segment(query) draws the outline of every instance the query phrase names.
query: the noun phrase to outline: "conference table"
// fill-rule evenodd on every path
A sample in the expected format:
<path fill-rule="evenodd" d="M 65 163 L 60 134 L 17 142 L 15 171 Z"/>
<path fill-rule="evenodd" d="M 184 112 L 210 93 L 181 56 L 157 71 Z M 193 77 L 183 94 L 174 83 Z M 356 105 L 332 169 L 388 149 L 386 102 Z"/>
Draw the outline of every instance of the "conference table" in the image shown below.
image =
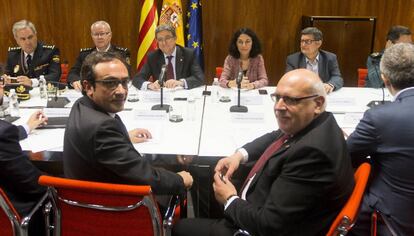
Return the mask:
<path fill-rule="evenodd" d="M 179 122 L 170 122 L 168 113 L 164 111 L 152 111 L 151 107 L 160 103 L 160 93 L 156 91 L 139 91 L 132 87 L 129 92 L 129 97 L 136 97 L 140 100 L 136 102 L 126 102 L 124 111 L 118 113 L 129 131 L 135 128 L 147 128 L 154 137 L 146 142 L 133 145 L 139 152 L 145 154 L 171 154 L 216 157 L 220 157 L 230 155 L 240 146 L 266 133 L 278 128 L 273 109 L 274 103 L 269 95 L 275 91 L 275 87 L 265 87 L 267 94 L 259 94 L 258 90 L 241 91 L 240 104 L 249 108 L 247 113 L 230 112 L 230 107 L 237 104 L 237 90 L 219 88 L 220 97 L 228 97 L 232 101 L 226 102 L 221 102 L 214 96 L 203 96 L 203 90 L 211 90 L 210 85 L 189 90 L 179 89 L 164 89 L 164 103 L 170 105 L 182 115 L 183 121 Z M 382 100 L 382 89 L 345 87 L 327 96 L 327 110 L 333 113 L 339 125 L 349 135 L 362 117 L 369 101 L 374 100 Z M 35 109 L 42 109 L 49 116 L 67 116 L 73 103 L 82 96 L 80 92 L 69 90 L 60 95 L 67 97 L 71 102 L 63 108 L 45 108 L 48 100 L 40 98 L 38 89 L 34 88 L 31 92 L 32 99 L 20 102 L 20 112 L 21 118 L 13 123 L 17 125 L 24 123 Z M 35 129 L 28 138 L 20 142 L 23 150 L 35 152 L 51 151 L 59 152 L 63 151 L 63 143 L 64 129 Z M 385 100 L 391 100 L 390 94 L 385 90 Z"/>
<path fill-rule="evenodd" d="M 230 112 L 230 107 L 237 105 L 237 90 L 220 88 L 218 96 L 204 95 L 206 91 L 212 90 L 209 85 L 188 90 L 180 89 L 164 89 L 164 103 L 173 106 L 173 113 L 182 115 L 182 122 L 171 122 L 169 118 L 170 113 L 163 111 L 152 111 L 152 107 L 160 103 L 160 91 L 141 91 L 130 87 L 128 98 L 123 111 L 118 113 L 128 129 L 145 128 L 151 132 L 153 138 L 144 143 L 134 144 L 135 148 L 146 157 L 152 158 L 156 166 L 156 159 L 162 160 L 157 164 L 164 167 L 173 166 L 172 170 L 177 171 L 184 169 L 190 171 L 195 181 L 192 188 L 193 200 L 194 204 L 193 209 L 196 216 L 207 217 L 220 217 L 221 208 L 214 199 L 214 194 L 211 186 L 214 167 L 219 158 L 230 155 L 238 148 L 260 136 L 278 128 L 273 109 L 274 103 L 269 95 L 275 91 L 275 87 L 262 88 L 266 94 L 261 93 L 257 90 L 241 90 L 240 104 L 247 107 L 248 113 L 238 113 Z M 383 99 L 382 89 L 346 87 L 327 95 L 327 110 L 333 113 L 339 125 L 343 129 L 345 134 L 349 135 L 355 128 L 367 107 L 368 102 Z M 64 133 L 64 129 L 36 129 L 24 140 L 20 142 L 23 150 L 41 154 L 39 159 L 34 161 L 39 168 L 51 174 L 62 174 L 62 156 Z M 31 99 L 20 103 L 20 119 L 13 123 L 17 125 L 24 123 L 36 109 L 43 109 L 47 116 L 67 116 L 73 103 L 82 96 L 80 92 L 73 90 L 67 90 L 61 96 L 67 97 L 71 102 L 63 108 L 45 108 L 48 100 L 40 98 L 38 89 L 34 88 L 31 92 Z M 233 176 L 233 183 L 237 186 L 241 184 L 248 170 L 248 166 L 240 165 L 239 176 Z M 391 100 L 389 93 L 385 91 L 384 100 Z M 221 102 L 219 98 L 227 98 L 228 102 Z M 138 99 L 139 101 L 129 102 Z"/>

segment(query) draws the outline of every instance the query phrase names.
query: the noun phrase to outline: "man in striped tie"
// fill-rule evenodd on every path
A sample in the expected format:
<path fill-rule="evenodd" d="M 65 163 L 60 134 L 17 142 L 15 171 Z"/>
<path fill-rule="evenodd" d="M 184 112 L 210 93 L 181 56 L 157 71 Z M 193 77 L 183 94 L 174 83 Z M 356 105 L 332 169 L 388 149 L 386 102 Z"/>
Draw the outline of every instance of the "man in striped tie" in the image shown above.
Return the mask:
<path fill-rule="evenodd" d="M 232 235 L 239 232 L 252 235 L 325 235 L 330 225 L 345 203 L 352 192 L 354 184 L 353 173 L 343 134 L 331 113 L 325 111 L 326 103 L 326 93 L 322 82 L 316 73 L 303 69 L 287 72 L 278 83 L 276 91 L 271 95 L 275 102 L 274 109 L 279 129 L 256 139 L 239 149 L 232 155 L 220 160 L 216 166 L 213 186 L 217 201 L 224 205 L 224 219 L 217 220 L 205 219 L 190 219 L 179 222 L 173 230 L 176 235 L 201 235 Z M 248 163 L 254 164 L 242 188 L 238 193 L 231 178 L 241 163 Z"/>

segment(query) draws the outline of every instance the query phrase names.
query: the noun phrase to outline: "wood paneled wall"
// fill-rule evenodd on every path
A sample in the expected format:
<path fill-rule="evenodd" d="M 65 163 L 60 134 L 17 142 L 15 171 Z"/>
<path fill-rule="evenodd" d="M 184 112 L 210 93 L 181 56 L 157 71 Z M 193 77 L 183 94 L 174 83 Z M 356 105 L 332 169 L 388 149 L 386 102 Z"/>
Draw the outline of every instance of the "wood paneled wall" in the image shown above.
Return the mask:
<path fill-rule="evenodd" d="M 375 39 L 374 51 L 381 50 L 385 44 L 385 35 L 390 27 L 397 24 L 405 25 L 414 30 L 414 1 L 408 0 L 329 0 L 293 0 L 289 1 L 277 0 L 203 0 L 203 33 L 206 82 L 210 83 L 214 74 L 214 68 L 223 64 L 227 52 L 229 41 L 234 31 L 241 27 L 249 27 L 257 33 L 263 44 L 265 64 L 272 86 L 276 83 L 284 72 L 286 55 L 299 50 L 298 42 L 302 15 L 377 16 L 377 25 Z M 140 11 L 142 4 L 141 0 L 38 0 L 33 1 L 21 0 L 0 0 L 0 9 L 2 13 L 2 24 L 0 24 L 0 62 L 6 62 L 7 48 L 15 44 L 11 29 L 14 22 L 23 19 L 28 19 L 34 23 L 38 31 L 38 39 L 56 45 L 60 48 L 62 61 L 68 61 L 71 66 L 75 61 L 80 48 L 93 46 L 90 36 L 90 25 L 97 20 L 105 20 L 110 23 L 113 33 L 112 43 L 129 48 L 132 54 L 131 63 L 135 65 L 138 46 L 136 44 Z M 185 11 L 188 0 L 181 0 Z M 343 57 L 348 57 L 352 54 L 338 55 L 339 60 Z M 161 10 L 161 0 L 157 0 L 158 9 Z M 358 42 L 355 42 L 355 49 L 358 50 Z"/>

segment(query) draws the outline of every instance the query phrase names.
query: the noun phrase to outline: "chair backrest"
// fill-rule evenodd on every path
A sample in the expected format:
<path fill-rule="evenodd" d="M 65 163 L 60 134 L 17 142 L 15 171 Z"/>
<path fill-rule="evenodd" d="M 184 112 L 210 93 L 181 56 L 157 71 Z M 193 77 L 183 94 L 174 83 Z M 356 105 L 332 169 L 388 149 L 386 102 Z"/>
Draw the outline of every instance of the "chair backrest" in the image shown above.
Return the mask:
<path fill-rule="evenodd" d="M 338 215 L 332 224 L 328 233 L 327 232 L 327 236 L 346 235 L 349 230 L 351 229 L 354 224 L 357 217 L 360 206 L 361 201 L 363 197 L 366 186 L 368 181 L 371 168 L 370 164 L 366 163 L 362 163 L 358 168 L 354 174 L 355 186 L 353 191 L 350 197 L 347 202 Z"/>
<path fill-rule="evenodd" d="M 4 192 L 0 187 L 0 205 L 1 209 L 0 214 L 0 235 L 10 236 L 15 235 L 19 235 L 20 230 L 19 229 L 20 216 L 19 215 L 8 198 Z"/>
<path fill-rule="evenodd" d="M 41 176 L 39 179 L 39 184 L 49 186 L 49 190 L 52 196 L 52 201 L 55 211 L 55 229 L 56 235 L 163 235 L 161 219 L 160 213 L 151 190 L 150 186 L 139 186 L 115 184 L 102 183 L 69 179 L 47 176 Z"/>
<path fill-rule="evenodd" d="M 61 64 L 61 74 L 60 81 L 58 82 L 65 83 L 66 85 L 67 81 L 67 77 L 69 72 L 69 66 L 67 62 L 65 62 Z"/>
<path fill-rule="evenodd" d="M 368 73 L 368 69 L 364 68 L 359 68 L 357 69 L 358 75 L 358 87 L 365 87 L 366 79 Z"/>
<path fill-rule="evenodd" d="M 215 76 L 216 78 L 220 78 L 221 75 L 223 70 L 223 67 L 216 67 L 215 71 L 216 70 Z"/>

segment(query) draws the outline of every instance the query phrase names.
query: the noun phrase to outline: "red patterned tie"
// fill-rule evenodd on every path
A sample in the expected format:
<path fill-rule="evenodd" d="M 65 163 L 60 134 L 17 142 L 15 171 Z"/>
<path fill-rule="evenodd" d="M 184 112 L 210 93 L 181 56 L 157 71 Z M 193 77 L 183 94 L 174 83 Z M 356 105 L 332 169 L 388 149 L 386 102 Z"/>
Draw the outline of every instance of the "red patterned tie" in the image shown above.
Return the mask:
<path fill-rule="evenodd" d="M 168 61 L 167 68 L 167 80 L 174 79 L 174 73 L 173 66 L 171 61 L 173 57 L 174 56 L 169 55 L 171 56 L 167 56 Z"/>
<path fill-rule="evenodd" d="M 264 165 L 276 151 L 278 151 L 287 140 L 289 137 L 289 135 L 285 134 L 282 136 L 270 145 L 265 151 L 255 164 L 249 173 L 242 187 L 240 192 L 243 192 L 243 190 L 246 186 L 246 185 L 249 181 L 258 171 L 262 169 Z"/>

